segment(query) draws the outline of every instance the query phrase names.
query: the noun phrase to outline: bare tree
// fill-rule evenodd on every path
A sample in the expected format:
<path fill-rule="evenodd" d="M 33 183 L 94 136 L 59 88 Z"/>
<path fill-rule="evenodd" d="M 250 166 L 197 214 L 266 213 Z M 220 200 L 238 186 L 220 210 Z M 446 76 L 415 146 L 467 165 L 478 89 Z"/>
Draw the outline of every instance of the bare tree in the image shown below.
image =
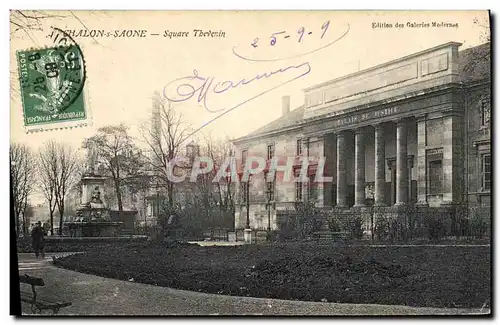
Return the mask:
<path fill-rule="evenodd" d="M 11 181 L 11 185 L 14 202 L 13 201 L 14 214 L 16 225 L 16 232 L 19 237 L 20 233 L 20 218 L 23 217 L 23 233 L 26 234 L 26 225 L 25 215 L 28 202 L 28 197 L 33 191 L 36 180 L 35 176 L 36 166 L 36 162 L 31 149 L 25 145 L 13 143 L 10 147 Z"/>
<path fill-rule="evenodd" d="M 9 19 L 11 30 L 11 38 L 15 37 L 19 37 L 26 36 L 35 44 L 33 45 L 38 45 L 34 32 L 39 32 L 43 31 L 44 21 L 49 20 L 59 20 L 68 16 L 66 16 L 53 14 L 53 13 L 36 10 L 11 10 Z M 17 34 L 21 33 L 21 35 Z"/>
<path fill-rule="evenodd" d="M 31 10 L 11 10 L 9 19 L 10 27 L 10 34 L 11 38 L 22 37 L 26 36 L 33 42 L 35 46 L 39 45 L 37 42 L 36 32 L 44 32 L 44 28 L 55 24 L 55 22 L 65 22 L 75 20 L 84 29 L 90 32 L 90 30 L 84 20 L 79 16 L 78 11 L 70 11 L 72 10 L 58 12 L 57 14 L 51 11 Z M 99 16 L 105 18 L 109 17 L 108 13 L 101 11 L 88 11 L 89 14 L 93 16 Z M 94 43 L 101 45 L 93 36 L 92 38 Z"/>
<path fill-rule="evenodd" d="M 490 46 L 479 46 L 469 49 L 470 53 L 468 54 L 469 58 L 463 68 L 464 73 L 468 75 L 475 75 L 489 76 L 490 72 L 490 63 L 491 57 L 490 50 L 491 52 Z M 490 26 L 490 22 L 489 17 L 487 17 L 481 21 L 476 17 L 473 21 L 474 25 L 478 26 L 481 30 L 479 38 L 481 42 L 486 43 L 490 43 L 491 39 Z"/>
<path fill-rule="evenodd" d="M 215 141 L 211 136 L 205 137 L 205 150 L 208 157 L 210 157 L 214 165 L 214 169 L 210 175 L 212 181 L 221 168 L 226 168 L 225 164 L 228 159 L 232 157 L 233 149 L 231 142 L 227 139 L 223 141 Z M 215 187 L 214 199 L 219 206 L 226 212 L 234 212 L 234 194 L 231 177 L 224 177 L 214 183 Z"/>
<path fill-rule="evenodd" d="M 197 175 L 196 182 L 187 182 L 178 185 L 178 192 L 181 191 L 184 195 L 184 202 L 185 206 L 189 206 L 189 221 L 205 228 L 232 227 L 234 224 L 234 180 L 230 177 L 231 173 L 232 147 L 231 143 L 227 140 L 214 140 L 210 135 L 205 137 L 204 141 L 196 152 L 198 154 L 211 160 L 211 169 L 201 174 Z M 193 165 L 187 166 L 188 172 L 191 168 L 206 167 L 205 163 L 200 161 L 201 166 L 197 166 Z M 188 156 L 194 164 L 198 164 L 198 160 Z"/>
<path fill-rule="evenodd" d="M 153 116 L 151 121 L 141 128 L 142 137 L 148 147 L 150 154 L 147 158 L 148 165 L 150 170 L 161 186 L 165 188 L 169 205 L 173 207 L 174 199 L 174 184 L 169 177 L 170 173 L 176 173 L 170 166 L 173 159 L 175 159 L 180 152 L 182 144 L 187 140 L 191 133 L 192 128 L 183 118 L 182 114 L 175 110 L 170 101 L 162 97 L 159 93 L 155 93 L 153 97 Z"/>
<path fill-rule="evenodd" d="M 118 210 L 123 212 L 123 191 L 125 187 L 132 188 L 137 183 L 142 181 L 144 162 L 143 156 L 141 152 L 134 143 L 132 138 L 128 133 L 128 129 L 124 124 L 100 127 L 97 134 L 84 140 L 83 147 L 88 148 L 92 147 L 96 149 L 99 162 L 102 163 L 112 179 L 117 200 Z"/>
<path fill-rule="evenodd" d="M 79 166 L 76 151 L 75 149 L 67 145 L 60 144 L 58 149 L 59 167 L 59 176 L 57 179 L 55 196 L 59 214 L 59 230 L 58 234 L 62 236 L 63 223 L 63 219 L 65 208 L 65 199 L 69 189 L 77 182 L 77 170 Z"/>
<path fill-rule="evenodd" d="M 53 231 L 54 227 L 53 226 L 54 222 L 53 218 L 56 207 L 56 202 L 55 195 L 58 164 L 57 159 L 57 150 L 55 142 L 52 141 L 45 144 L 38 154 L 39 158 L 39 173 L 40 177 L 39 182 L 39 186 L 48 204 L 50 225 L 50 231 L 51 235 L 54 235 Z"/>
<path fill-rule="evenodd" d="M 59 227 L 58 234 L 62 235 L 64 213 L 65 211 L 65 199 L 68 192 L 77 181 L 77 172 L 79 165 L 76 150 L 67 144 L 50 141 L 44 144 L 39 153 L 41 181 L 41 188 L 49 204 L 49 211 L 51 226 L 51 234 L 53 234 L 53 216 L 56 206 L 59 213 Z"/>

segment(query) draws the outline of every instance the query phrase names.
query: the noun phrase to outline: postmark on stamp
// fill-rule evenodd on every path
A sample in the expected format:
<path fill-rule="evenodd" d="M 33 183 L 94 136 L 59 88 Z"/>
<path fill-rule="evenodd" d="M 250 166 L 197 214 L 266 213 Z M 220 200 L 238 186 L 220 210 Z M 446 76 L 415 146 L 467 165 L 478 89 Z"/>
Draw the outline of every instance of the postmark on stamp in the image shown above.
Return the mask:
<path fill-rule="evenodd" d="M 67 35 L 59 29 L 55 29 L 50 36 L 53 42 L 54 46 L 41 49 L 30 49 L 17 52 L 17 59 L 25 129 L 29 132 L 77 126 L 85 124 L 88 118 L 88 111 L 85 104 L 84 89 L 86 77 L 84 57 L 80 47 Z"/>

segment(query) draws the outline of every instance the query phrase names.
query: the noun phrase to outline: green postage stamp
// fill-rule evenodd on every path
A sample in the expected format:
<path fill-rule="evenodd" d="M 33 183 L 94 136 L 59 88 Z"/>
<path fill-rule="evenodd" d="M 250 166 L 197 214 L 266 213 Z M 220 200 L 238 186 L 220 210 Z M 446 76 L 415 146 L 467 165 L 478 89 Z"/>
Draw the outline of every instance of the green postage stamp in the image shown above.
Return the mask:
<path fill-rule="evenodd" d="M 84 92 L 85 76 L 85 63 L 83 55 L 78 45 L 70 45 L 39 49 L 32 49 L 17 52 L 17 61 L 19 70 L 20 88 L 23 110 L 24 124 L 28 133 L 50 129 L 55 129 L 87 125 L 88 113 L 86 109 Z"/>

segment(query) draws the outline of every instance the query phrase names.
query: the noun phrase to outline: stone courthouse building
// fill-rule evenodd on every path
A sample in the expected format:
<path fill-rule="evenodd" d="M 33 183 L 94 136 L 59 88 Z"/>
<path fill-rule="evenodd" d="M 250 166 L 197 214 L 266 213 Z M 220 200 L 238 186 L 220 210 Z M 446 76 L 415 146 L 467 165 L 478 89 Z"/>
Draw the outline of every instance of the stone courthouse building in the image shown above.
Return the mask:
<path fill-rule="evenodd" d="M 283 97 L 282 116 L 244 137 L 234 140 L 237 159 L 244 163 L 247 157 L 258 156 L 268 160 L 276 156 L 282 165 L 288 157 L 295 157 L 294 174 L 298 175 L 300 168 L 299 156 L 326 157 L 323 174 L 332 178 L 332 182 L 314 182 L 319 167 L 316 159 L 309 164 L 307 175 L 310 181 L 289 182 L 281 181 L 278 174 L 274 180 L 267 180 L 265 172 L 252 177 L 249 182 L 240 184 L 236 208 L 235 225 L 238 230 L 246 227 L 248 205 L 249 209 L 250 228 L 277 228 L 277 211 L 296 208 L 296 202 L 310 201 L 318 207 L 326 208 L 381 205 L 386 206 L 416 205 L 444 208 L 466 203 L 486 207 L 490 206 L 491 177 L 490 78 L 490 43 L 460 51 L 460 43 L 450 42 L 305 89 L 305 101 L 302 106 L 290 111 L 290 97 Z"/>

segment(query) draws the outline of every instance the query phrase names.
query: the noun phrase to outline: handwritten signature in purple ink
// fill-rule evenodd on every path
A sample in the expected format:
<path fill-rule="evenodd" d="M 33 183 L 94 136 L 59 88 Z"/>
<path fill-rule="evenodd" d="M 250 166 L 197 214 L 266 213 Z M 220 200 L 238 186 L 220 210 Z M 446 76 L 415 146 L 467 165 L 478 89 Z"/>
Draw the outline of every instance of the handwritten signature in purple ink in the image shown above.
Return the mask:
<path fill-rule="evenodd" d="M 311 67 L 308 61 L 297 65 L 291 65 L 268 72 L 260 73 L 250 79 L 242 79 L 238 81 L 233 81 L 229 80 L 223 81 L 217 81 L 215 77 L 203 77 L 195 68 L 192 75 L 179 78 L 172 81 L 163 88 L 163 96 L 168 100 L 172 102 L 183 102 L 189 100 L 197 95 L 196 99 L 199 104 L 203 104 L 204 108 L 209 112 L 214 113 L 222 112 L 209 121 L 203 124 L 192 132 L 191 135 L 197 132 L 206 126 L 244 104 L 276 89 L 293 81 L 303 77 L 311 72 Z M 288 71 L 294 71 L 297 70 L 298 74 L 285 82 L 261 92 L 239 103 L 232 107 L 219 109 L 213 109 L 209 107 L 209 100 L 211 96 L 223 94 L 233 89 L 242 87 L 273 76 L 282 74 Z M 174 96 L 168 95 L 173 86 L 175 88 L 175 92 Z"/>

